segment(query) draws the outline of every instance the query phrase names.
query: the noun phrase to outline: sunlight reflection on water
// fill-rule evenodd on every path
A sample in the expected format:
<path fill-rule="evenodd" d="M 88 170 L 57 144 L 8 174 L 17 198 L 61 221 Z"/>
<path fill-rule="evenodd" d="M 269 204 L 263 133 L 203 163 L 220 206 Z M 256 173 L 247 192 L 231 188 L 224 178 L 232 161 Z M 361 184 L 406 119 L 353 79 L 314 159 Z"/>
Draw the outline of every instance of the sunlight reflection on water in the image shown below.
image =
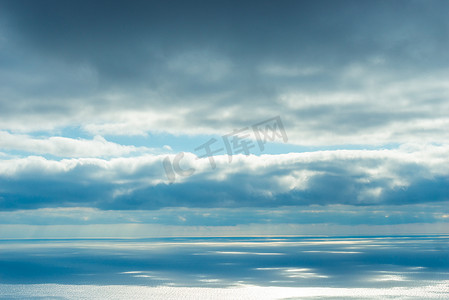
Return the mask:
<path fill-rule="evenodd" d="M 0 240 L 0 299 L 178 299 L 181 295 L 186 299 L 256 299 L 311 298 L 342 299 L 355 298 L 373 299 L 393 297 L 400 299 L 418 298 L 435 299 L 447 299 L 449 295 L 449 237 L 445 236 L 401 237 L 356 238 L 352 237 L 318 238 L 304 237 L 278 238 L 187 238 L 124 240 Z"/>

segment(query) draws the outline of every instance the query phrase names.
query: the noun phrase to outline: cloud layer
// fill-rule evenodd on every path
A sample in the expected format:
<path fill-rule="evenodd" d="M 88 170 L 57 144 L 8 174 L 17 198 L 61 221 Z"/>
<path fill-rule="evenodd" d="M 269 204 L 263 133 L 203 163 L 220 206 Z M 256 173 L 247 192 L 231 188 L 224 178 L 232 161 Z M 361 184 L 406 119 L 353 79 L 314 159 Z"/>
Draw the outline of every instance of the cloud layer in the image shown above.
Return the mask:
<path fill-rule="evenodd" d="M 217 168 L 213 170 L 208 158 L 198 159 L 194 154 L 186 154 L 181 162 L 182 169 L 191 168 L 195 170 L 191 176 L 178 176 L 173 184 L 169 182 L 162 164 L 164 156 L 148 155 L 127 158 L 99 159 L 67 159 L 55 161 L 37 157 L 3 160 L 0 169 L 1 183 L 0 204 L 3 209 L 80 206 L 107 209 L 157 209 L 165 207 L 276 207 L 292 205 L 335 204 L 358 205 L 400 205 L 444 201 L 449 200 L 448 146 L 420 147 L 404 147 L 397 150 L 375 150 L 369 151 L 351 150 L 324 151 L 279 155 L 246 156 L 237 154 L 230 164 L 227 156 L 215 156 Z"/>
<path fill-rule="evenodd" d="M 149 132 L 168 132 L 176 134 L 219 134 L 257 122 L 276 114 L 281 115 L 289 129 L 291 143 L 304 145 L 380 144 L 418 142 L 448 142 L 448 104 L 448 21 L 444 12 L 448 10 L 448 4 L 440 1 L 425 3 L 418 1 L 377 1 L 373 3 L 319 1 L 309 2 L 285 1 L 280 5 L 270 1 L 213 3 L 202 0 L 188 5 L 180 1 L 173 3 L 138 1 L 131 3 L 120 2 L 46 1 L 24 5 L 19 1 L 2 1 L 1 50 L 2 58 L 0 100 L 0 127 L 12 131 L 30 132 L 76 125 L 94 135 L 111 135 L 145 134 Z"/>
<path fill-rule="evenodd" d="M 180 226 L 263 224 L 298 223 L 298 218 L 311 225 L 329 221 L 333 224 L 394 224 L 447 222 L 445 204 L 449 199 L 449 53 L 449 3 L 442 1 L 327 1 L 189 1 L 64 1 L 43 0 L 38 2 L 0 0 L 0 211 L 7 224 L 59 224 L 66 214 L 68 224 L 113 224 L 117 219 L 126 223 L 154 223 L 144 215 L 154 217 L 155 223 Z M 248 156 L 234 155 L 231 163 L 224 150 L 213 158 L 217 168 L 212 168 L 209 158 L 198 158 L 194 144 L 256 124 L 274 116 L 281 116 L 288 139 L 267 143 L 267 151 Z M 172 165 L 178 151 L 184 151 L 179 168 L 193 173 L 186 177 Z M 312 211 L 316 209 L 324 211 L 317 218 Z"/>

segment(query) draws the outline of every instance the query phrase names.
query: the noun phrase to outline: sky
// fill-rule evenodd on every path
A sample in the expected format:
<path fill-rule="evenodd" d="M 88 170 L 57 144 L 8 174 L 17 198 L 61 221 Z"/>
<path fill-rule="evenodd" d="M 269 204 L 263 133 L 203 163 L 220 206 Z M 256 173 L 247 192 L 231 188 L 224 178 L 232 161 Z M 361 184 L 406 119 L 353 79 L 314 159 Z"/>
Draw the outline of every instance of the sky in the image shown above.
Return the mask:
<path fill-rule="evenodd" d="M 445 1 L 150 1 L 0 1 L 0 238 L 196 236 L 289 235 L 361 235 L 449 233 L 449 18 L 449 2 Z"/>

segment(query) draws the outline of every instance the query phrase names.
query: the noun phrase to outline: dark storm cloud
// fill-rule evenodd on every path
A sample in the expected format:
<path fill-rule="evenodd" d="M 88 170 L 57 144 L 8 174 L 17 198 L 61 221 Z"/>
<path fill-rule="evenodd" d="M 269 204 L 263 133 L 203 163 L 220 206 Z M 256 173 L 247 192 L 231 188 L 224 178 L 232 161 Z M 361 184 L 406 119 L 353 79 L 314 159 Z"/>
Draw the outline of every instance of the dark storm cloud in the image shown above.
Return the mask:
<path fill-rule="evenodd" d="M 225 1 L 135 1 L 131 2 L 111 1 L 2 1 L 0 62 L 4 67 L 0 75 L 3 83 L 1 91 L 2 127 L 11 130 L 33 131 L 36 123 L 46 128 L 77 124 L 90 131 L 120 134 L 165 131 L 197 134 L 247 125 L 264 118 L 273 111 L 282 114 L 293 130 L 304 134 L 292 136 L 294 143 L 321 144 L 325 142 L 310 138 L 320 134 L 330 144 L 357 143 L 353 134 L 370 134 L 367 143 L 375 143 L 379 132 L 388 132 L 381 142 L 407 141 L 414 129 L 406 127 L 410 121 L 441 119 L 448 122 L 439 112 L 447 110 L 444 100 L 448 91 L 443 84 L 449 59 L 446 49 L 449 45 L 447 13 L 449 5 L 441 1 L 381 1 L 371 2 L 349 1 Z M 304 93 L 306 97 L 330 97 L 338 92 L 342 93 L 342 101 L 326 101 L 314 107 L 306 106 L 292 107 L 280 100 L 284 95 Z M 359 96 L 357 103 L 347 104 L 341 102 L 352 94 Z M 434 125 L 428 139 L 435 140 L 441 133 Z M 151 112 L 162 117 L 159 121 L 149 122 Z M 393 88 L 400 90 L 391 94 L 375 93 Z M 431 112 L 425 109 L 429 102 L 437 100 Z M 292 96 L 293 103 L 302 104 L 305 99 Z M 147 118 L 131 115 L 137 111 L 149 114 Z M 114 129 L 118 119 L 122 120 L 119 129 Z M 416 88 L 413 92 L 407 92 L 411 86 Z M 132 120 L 139 119 L 137 126 Z M 251 115 L 241 113 L 252 111 Z"/>
<path fill-rule="evenodd" d="M 443 54 L 437 44 L 446 45 L 447 24 L 444 3 L 435 1 L 425 3 L 418 1 L 379 1 L 368 3 L 356 1 L 284 1 L 277 3 L 270 1 L 229 1 L 225 2 L 197 1 L 132 1 L 76 1 L 4 1 L 3 5 L 19 40 L 36 49 L 69 60 L 90 60 L 95 62 L 111 76 L 139 75 L 146 65 L 142 63 L 143 58 L 158 59 L 157 55 L 171 54 L 191 48 L 209 47 L 220 50 L 242 61 L 256 62 L 262 58 L 274 58 L 289 61 L 298 59 L 313 60 L 328 63 L 344 64 L 356 56 L 373 54 L 380 50 L 387 51 L 404 60 L 413 59 L 411 44 L 423 43 L 415 51 L 423 51 L 429 48 L 435 54 Z M 160 52 L 151 54 L 151 47 L 157 48 Z M 428 56 L 425 65 L 432 62 Z"/>

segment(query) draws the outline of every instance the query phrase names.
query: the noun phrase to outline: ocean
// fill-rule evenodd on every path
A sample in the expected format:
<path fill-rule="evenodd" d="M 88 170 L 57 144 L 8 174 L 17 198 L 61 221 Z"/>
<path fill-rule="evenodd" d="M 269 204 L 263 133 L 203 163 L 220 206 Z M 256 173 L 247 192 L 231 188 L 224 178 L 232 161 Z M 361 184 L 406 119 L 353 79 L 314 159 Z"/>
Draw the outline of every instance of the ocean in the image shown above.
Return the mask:
<path fill-rule="evenodd" d="M 0 240 L 0 299 L 323 299 L 449 299 L 449 236 L 409 236 L 333 237 L 251 237 L 116 239 L 56 239 Z"/>

